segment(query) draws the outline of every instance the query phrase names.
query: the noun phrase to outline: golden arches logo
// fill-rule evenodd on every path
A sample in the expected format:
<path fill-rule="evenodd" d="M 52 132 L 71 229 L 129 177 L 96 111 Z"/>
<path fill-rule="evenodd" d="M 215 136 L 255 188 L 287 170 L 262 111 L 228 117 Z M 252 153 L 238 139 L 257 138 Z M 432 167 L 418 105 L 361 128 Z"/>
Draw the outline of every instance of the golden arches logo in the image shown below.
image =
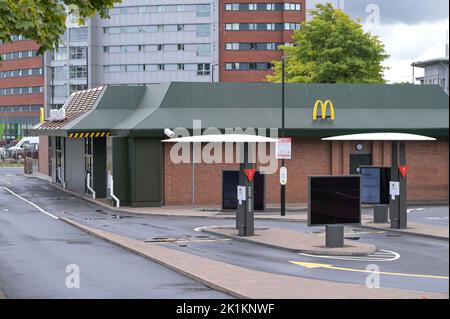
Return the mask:
<path fill-rule="evenodd" d="M 313 120 L 315 121 L 317 120 L 317 116 L 319 105 L 321 109 L 321 117 L 322 119 L 326 119 L 327 117 L 327 109 L 329 105 L 330 110 L 330 114 L 329 119 L 330 117 L 332 121 L 333 120 L 335 119 L 335 115 L 334 106 L 331 100 L 327 100 L 324 102 L 321 100 L 317 100 L 314 105 L 313 114 Z"/>

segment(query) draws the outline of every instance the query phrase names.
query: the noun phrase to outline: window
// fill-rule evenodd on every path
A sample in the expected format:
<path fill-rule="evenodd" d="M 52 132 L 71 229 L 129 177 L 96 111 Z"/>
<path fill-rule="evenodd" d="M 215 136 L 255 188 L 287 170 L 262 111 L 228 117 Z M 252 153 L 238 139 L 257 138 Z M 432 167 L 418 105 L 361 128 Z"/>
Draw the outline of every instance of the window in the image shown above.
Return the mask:
<path fill-rule="evenodd" d="M 301 4 L 288 3 L 284 3 L 284 10 L 289 11 L 300 11 L 301 9 Z"/>
<path fill-rule="evenodd" d="M 227 30 L 231 30 L 236 31 L 240 29 L 240 27 L 239 23 L 233 23 L 231 24 L 225 24 L 225 29 Z"/>
<path fill-rule="evenodd" d="M 177 69 L 177 64 L 165 64 L 164 69 L 166 71 L 176 71 Z"/>
<path fill-rule="evenodd" d="M 184 70 L 185 68 L 184 69 L 184 64 L 180 63 L 181 64 L 177 64 L 177 70 Z"/>
<path fill-rule="evenodd" d="M 57 61 L 66 60 L 67 58 L 67 48 L 58 48 L 60 49 L 55 49 L 53 52 L 53 60 Z"/>
<path fill-rule="evenodd" d="M 70 77 L 71 79 L 78 78 L 86 78 L 87 76 L 87 67 L 85 66 L 71 66 L 70 69 Z"/>
<path fill-rule="evenodd" d="M 75 59 L 79 60 L 80 59 L 86 59 L 86 47 L 70 47 L 70 59 Z"/>
<path fill-rule="evenodd" d="M 208 4 L 200 4 L 196 6 L 198 7 L 197 8 L 196 15 L 198 16 L 202 16 L 202 17 L 211 15 L 210 14 L 210 5 Z"/>
<path fill-rule="evenodd" d="M 157 47 L 157 51 L 162 51 L 163 47 L 163 45 L 162 44 L 158 44 Z"/>
<path fill-rule="evenodd" d="M 196 31 L 198 37 L 205 37 L 210 36 L 210 25 L 208 24 L 198 24 L 196 27 L 197 30 Z"/>
<path fill-rule="evenodd" d="M 56 81 L 66 81 L 67 79 L 68 74 L 67 73 L 67 67 L 60 66 L 58 67 L 54 67 L 52 68 L 53 72 L 53 80 Z"/>
<path fill-rule="evenodd" d="M 87 85 L 85 84 L 77 84 L 73 85 L 70 85 L 70 94 L 76 91 L 82 91 L 87 89 Z"/>
<path fill-rule="evenodd" d="M 79 28 L 73 28 L 69 29 L 69 36 L 70 42 L 82 42 L 87 41 L 88 37 L 88 28 L 86 27 L 83 27 Z"/>
<path fill-rule="evenodd" d="M 129 72 L 133 72 L 144 71 L 144 65 L 140 64 L 134 64 L 130 65 L 126 65 L 126 71 Z"/>
<path fill-rule="evenodd" d="M 197 47 L 197 56 L 210 56 L 211 52 L 210 48 L 210 44 L 198 44 Z"/>
<path fill-rule="evenodd" d="M 184 29 L 184 25 L 182 24 L 177 24 L 177 31 L 183 31 Z"/>
<path fill-rule="evenodd" d="M 177 50 L 180 51 L 184 51 L 185 47 L 184 48 L 184 44 L 177 44 Z"/>
<path fill-rule="evenodd" d="M 185 11 L 184 5 L 177 5 L 176 7 L 176 11 L 180 12 Z"/>
<path fill-rule="evenodd" d="M 53 93 L 55 97 L 68 97 L 67 85 L 56 85 L 54 86 L 53 87 Z"/>
<path fill-rule="evenodd" d="M 165 68 L 164 64 L 157 64 L 157 68 L 160 72 L 161 71 L 165 70 Z"/>
<path fill-rule="evenodd" d="M 157 25 L 157 31 L 164 31 L 164 25 Z"/>
<path fill-rule="evenodd" d="M 202 64 L 197 64 L 197 75 L 203 76 L 208 75 L 210 75 L 210 64 L 208 63 L 200 63 Z"/>

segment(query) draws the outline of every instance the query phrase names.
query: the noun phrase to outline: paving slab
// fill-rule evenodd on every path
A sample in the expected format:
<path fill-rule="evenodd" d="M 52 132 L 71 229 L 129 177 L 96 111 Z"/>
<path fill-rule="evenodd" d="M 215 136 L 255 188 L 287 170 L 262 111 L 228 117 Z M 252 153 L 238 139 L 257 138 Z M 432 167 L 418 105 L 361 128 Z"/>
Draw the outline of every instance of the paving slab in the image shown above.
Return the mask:
<path fill-rule="evenodd" d="M 382 230 L 406 234 L 415 235 L 436 239 L 440 239 L 449 240 L 449 228 L 445 227 L 441 227 L 428 224 L 420 223 L 416 223 L 408 222 L 408 229 L 392 229 L 389 223 L 376 223 L 368 221 L 364 222 L 363 220 L 362 226 L 373 229 Z"/>
<path fill-rule="evenodd" d="M 361 243 L 348 240 L 344 240 L 344 247 L 336 248 L 329 248 L 325 246 L 325 234 L 319 234 L 304 233 L 280 228 L 255 228 L 255 235 L 246 237 L 238 236 L 238 232 L 234 226 L 224 227 L 204 227 L 200 229 L 204 232 L 235 239 L 265 246 L 289 251 L 320 255 L 343 256 L 363 256 L 371 254 L 376 251 L 376 246 L 369 244 Z"/>
<path fill-rule="evenodd" d="M 239 298 L 266 299 L 357 299 L 365 298 L 372 299 L 421 299 L 425 298 L 436 299 L 448 299 L 448 294 L 432 293 L 390 288 L 369 289 L 363 285 L 350 284 L 316 280 L 257 271 L 194 255 L 169 248 L 156 244 L 152 244 L 100 230 L 81 224 L 66 218 L 60 219 L 86 232 L 161 264 L 186 276 L 200 282 L 209 287 L 226 293 Z"/>

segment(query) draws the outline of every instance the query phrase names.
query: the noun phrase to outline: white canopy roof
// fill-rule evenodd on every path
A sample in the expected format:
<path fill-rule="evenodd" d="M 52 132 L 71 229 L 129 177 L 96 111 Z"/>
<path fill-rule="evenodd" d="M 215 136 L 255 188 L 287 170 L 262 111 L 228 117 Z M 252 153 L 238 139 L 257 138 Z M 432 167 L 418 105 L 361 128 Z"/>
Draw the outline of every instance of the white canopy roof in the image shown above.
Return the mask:
<path fill-rule="evenodd" d="M 356 134 L 337 136 L 332 137 L 322 138 L 322 140 L 327 141 L 434 141 L 437 139 L 429 137 L 420 135 L 402 133 L 366 133 L 362 134 Z"/>
<path fill-rule="evenodd" d="M 244 134 L 216 134 L 212 135 L 201 135 L 184 137 L 167 139 L 161 142 L 169 142 L 180 143 L 178 142 L 187 143 L 192 143 L 201 142 L 208 143 L 212 142 L 235 143 L 245 143 L 243 142 L 252 143 L 271 143 L 278 142 L 278 139 L 263 136 Z"/>

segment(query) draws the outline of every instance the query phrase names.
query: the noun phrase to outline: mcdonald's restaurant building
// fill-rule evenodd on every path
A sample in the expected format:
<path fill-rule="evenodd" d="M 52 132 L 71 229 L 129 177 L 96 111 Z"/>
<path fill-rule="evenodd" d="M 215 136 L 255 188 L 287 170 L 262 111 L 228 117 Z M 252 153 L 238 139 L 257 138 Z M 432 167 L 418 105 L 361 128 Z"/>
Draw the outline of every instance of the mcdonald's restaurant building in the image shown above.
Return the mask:
<path fill-rule="evenodd" d="M 89 196 L 95 191 L 96 198 L 111 199 L 111 187 L 121 206 L 195 205 L 200 207 L 232 209 L 236 204 L 236 192 L 238 164 L 218 160 L 222 163 L 174 163 L 170 156 L 172 143 L 163 143 L 165 128 L 186 128 L 192 135 L 195 121 L 200 119 L 203 130 L 212 127 L 223 131 L 228 128 L 259 128 L 279 130 L 281 123 L 281 85 L 265 83 L 199 83 L 173 82 L 146 86 L 106 86 L 77 92 L 71 95 L 64 105 L 64 112 L 55 118 L 50 118 L 33 130 L 34 135 L 49 136 L 49 174 L 52 181 L 70 190 Z M 407 163 L 410 167 L 408 175 L 408 199 L 412 202 L 448 202 L 449 184 L 448 132 L 449 126 L 449 98 L 438 86 L 338 84 L 286 84 L 285 136 L 292 138 L 292 158 L 285 161 L 288 171 L 287 196 L 288 204 L 306 203 L 307 199 L 307 175 L 342 175 L 355 173 L 360 165 L 390 166 L 391 142 L 333 141 L 322 141 L 321 138 L 337 135 L 376 132 L 398 132 L 420 134 L 437 138 L 434 142 L 406 142 Z M 273 174 L 257 174 L 255 178 L 255 209 L 263 209 L 279 203 L 279 176 L 277 171 Z M 257 171 L 264 164 L 256 163 Z"/>

